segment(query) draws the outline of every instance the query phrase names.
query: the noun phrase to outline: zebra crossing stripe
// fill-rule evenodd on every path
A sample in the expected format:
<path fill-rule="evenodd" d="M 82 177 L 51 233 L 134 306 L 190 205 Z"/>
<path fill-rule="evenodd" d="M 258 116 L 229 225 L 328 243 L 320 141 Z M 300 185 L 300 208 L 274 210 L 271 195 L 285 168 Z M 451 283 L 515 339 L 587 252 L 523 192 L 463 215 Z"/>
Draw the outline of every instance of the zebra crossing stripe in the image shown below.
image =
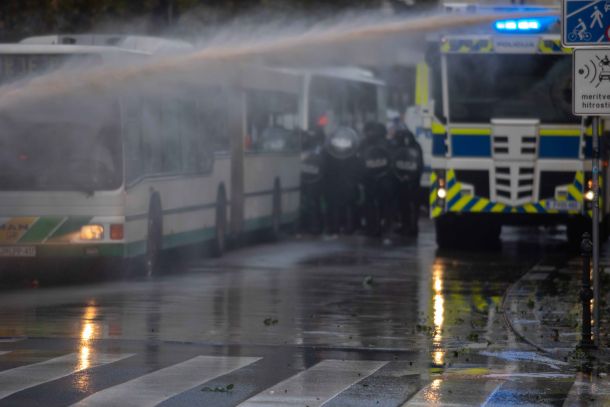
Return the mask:
<path fill-rule="evenodd" d="M 373 374 L 387 363 L 383 361 L 357 361 L 325 360 L 288 379 L 241 403 L 238 407 L 284 406 L 282 407 L 299 406 L 319 407 L 361 380 Z"/>
<path fill-rule="evenodd" d="M 25 339 L 22 337 L 3 337 L 1 338 L 0 339 L 0 343 L 13 343 L 22 341 Z"/>
<path fill-rule="evenodd" d="M 0 372 L 0 399 L 4 399 L 10 395 L 23 390 L 48 382 L 62 378 L 85 369 L 107 364 L 112 363 L 134 355 L 132 354 L 113 354 L 93 353 L 84 360 L 81 354 L 74 353 L 62 356 L 37 363 L 18 367 Z"/>
<path fill-rule="evenodd" d="M 433 405 L 438 407 L 447 406 L 458 407 L 475 406 L 483 406 L 501 386 L 504 381 L 498 380 L 478 379 L 445 379 L 439 378 L 433 380 L 430 384 L 421 389 L 414 397 L 406 402 L 402 407 L 428 406 Z"/>
<path fill-rule="evenodd" d="M 259 360 L 262 358 L 247 357 L 200 356 L 188 360 L 159 370 L 93 394 L 77 403 L 73 404 L 73 407 L 114 406 L 129 407 L 154 406 L 166 400 L 192 388 L 246 366 Z"/>

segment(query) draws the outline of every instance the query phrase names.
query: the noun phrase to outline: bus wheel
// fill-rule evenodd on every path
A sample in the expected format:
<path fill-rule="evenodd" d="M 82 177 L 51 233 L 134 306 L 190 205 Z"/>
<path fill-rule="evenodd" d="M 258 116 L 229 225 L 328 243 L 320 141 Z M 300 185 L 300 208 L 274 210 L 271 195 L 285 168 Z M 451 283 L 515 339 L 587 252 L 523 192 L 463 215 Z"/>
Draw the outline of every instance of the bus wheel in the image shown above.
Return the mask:
<path fill-rule="evenodd" d="M 158 197 L 155 196 L 151 201 L 148 218 L 148 230 L 146 250 L 144 262 L 144 270 L 147 277 L 158 274 L 160 268 L 160 264 L 162 247 L 162 216 L 161 205 Z"/>
<path fill-rule="evenodd" d="M 279 182 L 280 181 L 276 181 L 274 186 L 273 195 L 272 208 L 271 231 L 271 237 L 273 241 L 279 239 L 280 232 L 281 228 L 282 208 L 281 201 L 281 188 Z"/>
<path fill-rule="evenodd" d="M 457 241 L 456 238 L 457 231 L 455 229 L 455 223 L 452 218 L 447 217 L 444 217 L 435 219 L 435 223 L 436 241 L 439 249 L 444 249 L 453 248 L 456 244 Z"/>
<path fill-rule="evenodd" d="M 226 228 L 227 224 L 226 219 L 226 207 L 227 205 L 225 192 L 223 188 L 219 188 L 216 204 L 215 234 L 215 236 L 213 243 L 213 255 L 216 257 L 221 257 L 226 249 Z"/>

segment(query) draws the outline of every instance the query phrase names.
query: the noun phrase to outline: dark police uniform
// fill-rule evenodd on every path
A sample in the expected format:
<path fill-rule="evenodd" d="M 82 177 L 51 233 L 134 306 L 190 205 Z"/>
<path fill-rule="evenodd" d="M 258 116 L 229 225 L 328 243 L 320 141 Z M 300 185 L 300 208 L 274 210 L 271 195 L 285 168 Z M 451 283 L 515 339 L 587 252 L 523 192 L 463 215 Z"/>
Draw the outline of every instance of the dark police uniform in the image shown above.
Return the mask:
<path fill-rule="evenodd" d="M 335 234 L 341 231 L 350 233 L 355 229 L 354 220 L 355 206 L 358 194 L 359 167 L 358 150 L 359 139 L 357 134 L 352 128 L 341 127 L 332 134 L 327 136 L 324 146 L 323 155 L 324 176 L 323 181 L 324 200 L 326 204 L 326 225 L 328 233 Z"/>
<path fill-rule="evenodd" d="M 394 138 L 391 159 L 391 165 L 396 187 L 396 195 L 397 199 L 398 215 L 401 225 L 400 232 L 404 234 L 413 235 L 418 235 L 418 219 L 419 215 L 418 198 L 418 194 L 421 176 L 423 168 L 423 156 L 421 148 L 410 131 L 405 129 L 397 130 Z"/>
<path fill-rule="evenodd" d="M 386 231 L 391 223 L 391 207 L 392 181 L 390 153 L 387 147 L 386 135 L 387 131 L 384 125 L 380 123 L 367 123 L 364 130 L 365 138 L 361 151 L 362 181 L 364 187 L 365 203 L 365 212 L 366 234 L 371 235 L 378 235 Z"/>
<path fill-rule="evenodd" d="M 322 181 L 325 173 L 323 152 L 324 136 L 323 130 L 319 128 L 312 133 L 304 133 L 302 138 L 301 173 L 301 231 L 311 233 L 317 234 L 322 232 L 324 227 L 322 206 L 323 192 L 323 185 Z"/>

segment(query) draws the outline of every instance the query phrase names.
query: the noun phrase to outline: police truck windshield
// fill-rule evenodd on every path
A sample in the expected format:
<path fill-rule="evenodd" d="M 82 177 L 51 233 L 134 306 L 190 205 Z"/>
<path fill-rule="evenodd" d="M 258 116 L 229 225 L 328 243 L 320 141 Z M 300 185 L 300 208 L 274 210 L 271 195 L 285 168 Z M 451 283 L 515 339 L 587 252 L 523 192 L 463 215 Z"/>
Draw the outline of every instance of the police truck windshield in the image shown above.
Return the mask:
<path fill-rule="evenodd" d="M 543 123 L 578 123 L 579 119 L 571 114 L 571 60 L 569 56 L 559 55 L 487 54 L 472 55 L 448 54 L 447 58 L 449 101 L 449 118 L 451 122 L 473 123 L 488 122 L 493 118 L 538 119 Z"/>

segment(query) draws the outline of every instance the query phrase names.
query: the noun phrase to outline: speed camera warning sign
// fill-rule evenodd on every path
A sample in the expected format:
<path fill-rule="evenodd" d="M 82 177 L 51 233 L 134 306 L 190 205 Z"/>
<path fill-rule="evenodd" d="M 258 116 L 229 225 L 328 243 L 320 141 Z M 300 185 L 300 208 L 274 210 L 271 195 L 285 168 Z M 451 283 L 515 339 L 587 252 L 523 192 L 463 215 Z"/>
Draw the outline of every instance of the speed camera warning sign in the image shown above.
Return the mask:
<path fill-rule="evenodd" d="M 573 55 L 573 111 L 575 115 L 610 115 L 610 48 L 597 48 L 595 49 L 575 49 Z"/>

